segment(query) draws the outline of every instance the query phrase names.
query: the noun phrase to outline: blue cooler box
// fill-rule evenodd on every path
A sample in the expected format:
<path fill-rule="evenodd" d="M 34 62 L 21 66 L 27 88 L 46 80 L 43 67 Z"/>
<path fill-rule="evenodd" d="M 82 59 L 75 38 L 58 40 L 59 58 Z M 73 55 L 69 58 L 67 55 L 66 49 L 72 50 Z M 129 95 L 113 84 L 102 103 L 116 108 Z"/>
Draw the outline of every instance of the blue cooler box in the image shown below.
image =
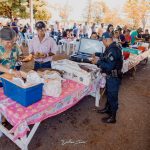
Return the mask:
<path fill-rule="evenodd" d="M 43 84 L 41 83 L 37 85 L 31 86 L 33 87 L 23 88 L 19 86 L 14 84 L 8 80 L 4 78 L 1 78 L 3 86 L 4 94 L 8 97 L 22 105 L 26 107 L 32 105 L 32 104 L 37 102 L 41 100 L 42 98 L 42 94 Z"/>

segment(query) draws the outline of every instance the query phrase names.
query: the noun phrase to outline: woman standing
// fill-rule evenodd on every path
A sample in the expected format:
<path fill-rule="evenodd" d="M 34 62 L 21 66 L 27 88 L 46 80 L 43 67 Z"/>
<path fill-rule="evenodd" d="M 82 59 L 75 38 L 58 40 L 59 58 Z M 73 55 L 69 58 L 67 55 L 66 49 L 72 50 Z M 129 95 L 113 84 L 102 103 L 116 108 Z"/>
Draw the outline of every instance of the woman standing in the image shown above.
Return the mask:
<path fill-rule="evenodd" d="M 103 38 L 108 37 L 113 33 L 114 29 L 112 24 L 109 24 L 107 28 L 106 32 L 104 32 L 102 36 Z"/>

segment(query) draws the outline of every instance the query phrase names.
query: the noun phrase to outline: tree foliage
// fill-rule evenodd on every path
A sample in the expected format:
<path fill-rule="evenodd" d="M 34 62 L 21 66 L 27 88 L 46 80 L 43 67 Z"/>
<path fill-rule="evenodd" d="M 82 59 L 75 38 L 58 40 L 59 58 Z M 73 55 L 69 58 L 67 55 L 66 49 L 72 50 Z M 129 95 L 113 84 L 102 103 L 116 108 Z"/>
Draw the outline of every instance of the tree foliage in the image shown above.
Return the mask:
<path fill-rule="evenodd" d="M 16 0 L 0 0 L 0 16 L 7 17 L 11 19 L 14 17 L 16 17 L 27 18 L 29 15 L 28 8 L 26 6 L 27 2 L 26 4 L 26 1 Z"/>
<path fill-rule="evenodd" d="M 149 12 L 150 14 L 150 1 L 146 0 L 128 0 L 125 5 L 124 7 L 124 11 L 126 12 L 128 19 L 130 19 L 130 21 L 133 27 L 137 27 L 140 26 L 141 23 L 143 25 L 143 29 L 145 27 L 148 15 Z"/>
<path fill-rule="evenodd" d="M 35 20 L 40 20 L 47 21 L 51 18 L 51 14 L 49 10 L 48 11 L 47 3 L 45 1 L 41 0 L 34 0 L 34 11 L 33 9 L 34 13 L 34 16 Z"/>
<path fill-rule="evenodd" d="M 101 22 L 104 15 L 108 9 L 108 8 L 104 1 L 102 0 L 88 0 L 87 5 L 85 9 L 85 17 L 87 22 Z"/>
<path fill-rule="evenodd" d="M 11 19 L 15 17 L 26 18 L 30 17 L 29 16 L 29 0 L 0 0 L 0 16 L 5 17 L 7 17 Z M 33 8 L 34 18 L 37 20 L 41 20 L 48 21 L 50 19 L 51 15 L 49 11 L 48 12 L 47 3 L 43 0 L 33 0 L 33 5 L 34 3 Z"/>
<path fill-rule="evenodd" d="M 115 25 L 115 26 L 120 24 L 124 24 L 124 21 L 119 14 L 119 12 L 116 12 L 115 8 L 114 10 L 112 10 L 108 9 L 105 13 L 103 17 L 103 22 L 107 24 L 111 23 L 111 24 Z"/>
<path fill-rule="evenodd" d="M 71 11 L 71 5 L 70 7 L 68 3 L 64 4 L 66 5 L 60 6 L 59 15 L 62 19 L 64 22 L 68 21 L 69 15 Z"/>

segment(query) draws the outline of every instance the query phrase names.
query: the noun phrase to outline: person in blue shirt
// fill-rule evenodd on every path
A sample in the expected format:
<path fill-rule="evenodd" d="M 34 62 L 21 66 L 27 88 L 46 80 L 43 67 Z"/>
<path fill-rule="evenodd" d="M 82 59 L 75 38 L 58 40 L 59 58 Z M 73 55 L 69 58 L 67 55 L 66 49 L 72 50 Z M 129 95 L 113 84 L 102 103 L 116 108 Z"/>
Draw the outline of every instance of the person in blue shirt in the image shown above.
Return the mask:
<path fill-rule="evenodd" d="M 102 69 L 102 72 L 106 74 L 106 83 L 107 101 L 104 109 L 100 110 L 98 110 L 98 113 L 107 113 L 108 115 L 108 117 L 102 118 L 102 121 L 105 123 L 115 123 L 116 121 L 116 115 L 118 108 L 118 95 L 119 89 L 121 82 L 122 75 L 121 71 L 123 63 L 123 61 L 122 52 L 120 47 L 117 43 L 113 41 L 113 35 L 114 37 L 113 33 L 112 35 L 105 36 L 105 38 L 103 38 L 103 42 L 106 47 L 104 54 L 100 53 L 95 53 L 95 55 L 93 58 L 92 62 Z M 98 56 L 99 58 L 98 60 L 95 56 Z"/>
<path fill-rule="evenodd" d="M 124 34 L 122 32 L 122 28 L 120 27 L 117 29 L 119 33 L 119 43 L 120 43 L 122 47 L 127 47 L 127 46 Z"/>
<path fill-rule="evenodd" d="M 73 33 L 74 37 L 77 37 L 78 35 L 78 27 L 76 23 L 74 23 L 73 29 Z"/>

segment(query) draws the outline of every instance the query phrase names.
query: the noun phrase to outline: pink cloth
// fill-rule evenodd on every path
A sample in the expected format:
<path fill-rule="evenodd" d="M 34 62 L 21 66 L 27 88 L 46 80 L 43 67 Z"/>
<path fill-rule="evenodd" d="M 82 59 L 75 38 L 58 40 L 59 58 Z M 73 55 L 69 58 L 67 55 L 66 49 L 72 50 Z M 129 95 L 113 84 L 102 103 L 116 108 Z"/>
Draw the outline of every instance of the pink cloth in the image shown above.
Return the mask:
<path fill-rule="evenodd" d="M 40 52 L 46 54 L 48 54 L 50 52 L 54 53 L 55 55 L 58 49 L 56 42 L 50 37 L 47 36 L 46 35 L 41 43 L 39 39 L 38 37 L 39 36 L 35 37 L 31 40 L 31 41 L 29 45 L 29 53 L 35 53 Z M 43 62 L 47 62 L 52 60 L 52 57 L 49 57 L 45 58 L 35 59 L 35 61 Z"/>
<path fill-rule="evenodd" d="M 7 99 L 10 105 L 5 108 L 6 114 L 9 116 L 7 117 L 12 116 L 8 119 L 10 119 L 10 123 L 13 125 L 17 124 L 21 120 L 23 120 L 35 114 L 44 110 L 48 107 L 50 107 L 55 103 L 60 101 L 66 97 L 67 96 L 71 94 L 73 94 L 74 91 L 82 90 L 84 87 L 84 85 L 80 84 L 77 83 L 70 80 L 68 82 L 68 80 L 63 83 L 63 91 L 60 97 L 58 98 L 51 97 L 47 96 L 43 96 L 41 101 L 38 102 L 28 107 L 25 107 L 14 101 L 6 97 L 3 93 L 2 87 L 0 90 L 0 105 L 2 101 L 2 100 Z"/>
<path fill-rule="evenodd" d="M 1 87 L 0 92 L 0 113 L 4 115 L 7 120 L 14 127 L 9 131 L 14 134 L 14 141 L 15 139 L 24 137 L 29 130 L 30 130 L 28 126 L 28 125 L 37 123 L 42 121 L 48 118 L 56 115 L 61 113 L 70 108 L 81 100 L 84 96 L 89 95 L 96 95 L 96 91 L 100 89 L 100 79 L 96 79 L 90 86 L 86 86 L 70 80 L 67 80 L 63 82 L 62 91 L 62 95 L 58 98 L 43 96 L 42 100 L 28 107 L 24 107 L 4 95 Z"/>

